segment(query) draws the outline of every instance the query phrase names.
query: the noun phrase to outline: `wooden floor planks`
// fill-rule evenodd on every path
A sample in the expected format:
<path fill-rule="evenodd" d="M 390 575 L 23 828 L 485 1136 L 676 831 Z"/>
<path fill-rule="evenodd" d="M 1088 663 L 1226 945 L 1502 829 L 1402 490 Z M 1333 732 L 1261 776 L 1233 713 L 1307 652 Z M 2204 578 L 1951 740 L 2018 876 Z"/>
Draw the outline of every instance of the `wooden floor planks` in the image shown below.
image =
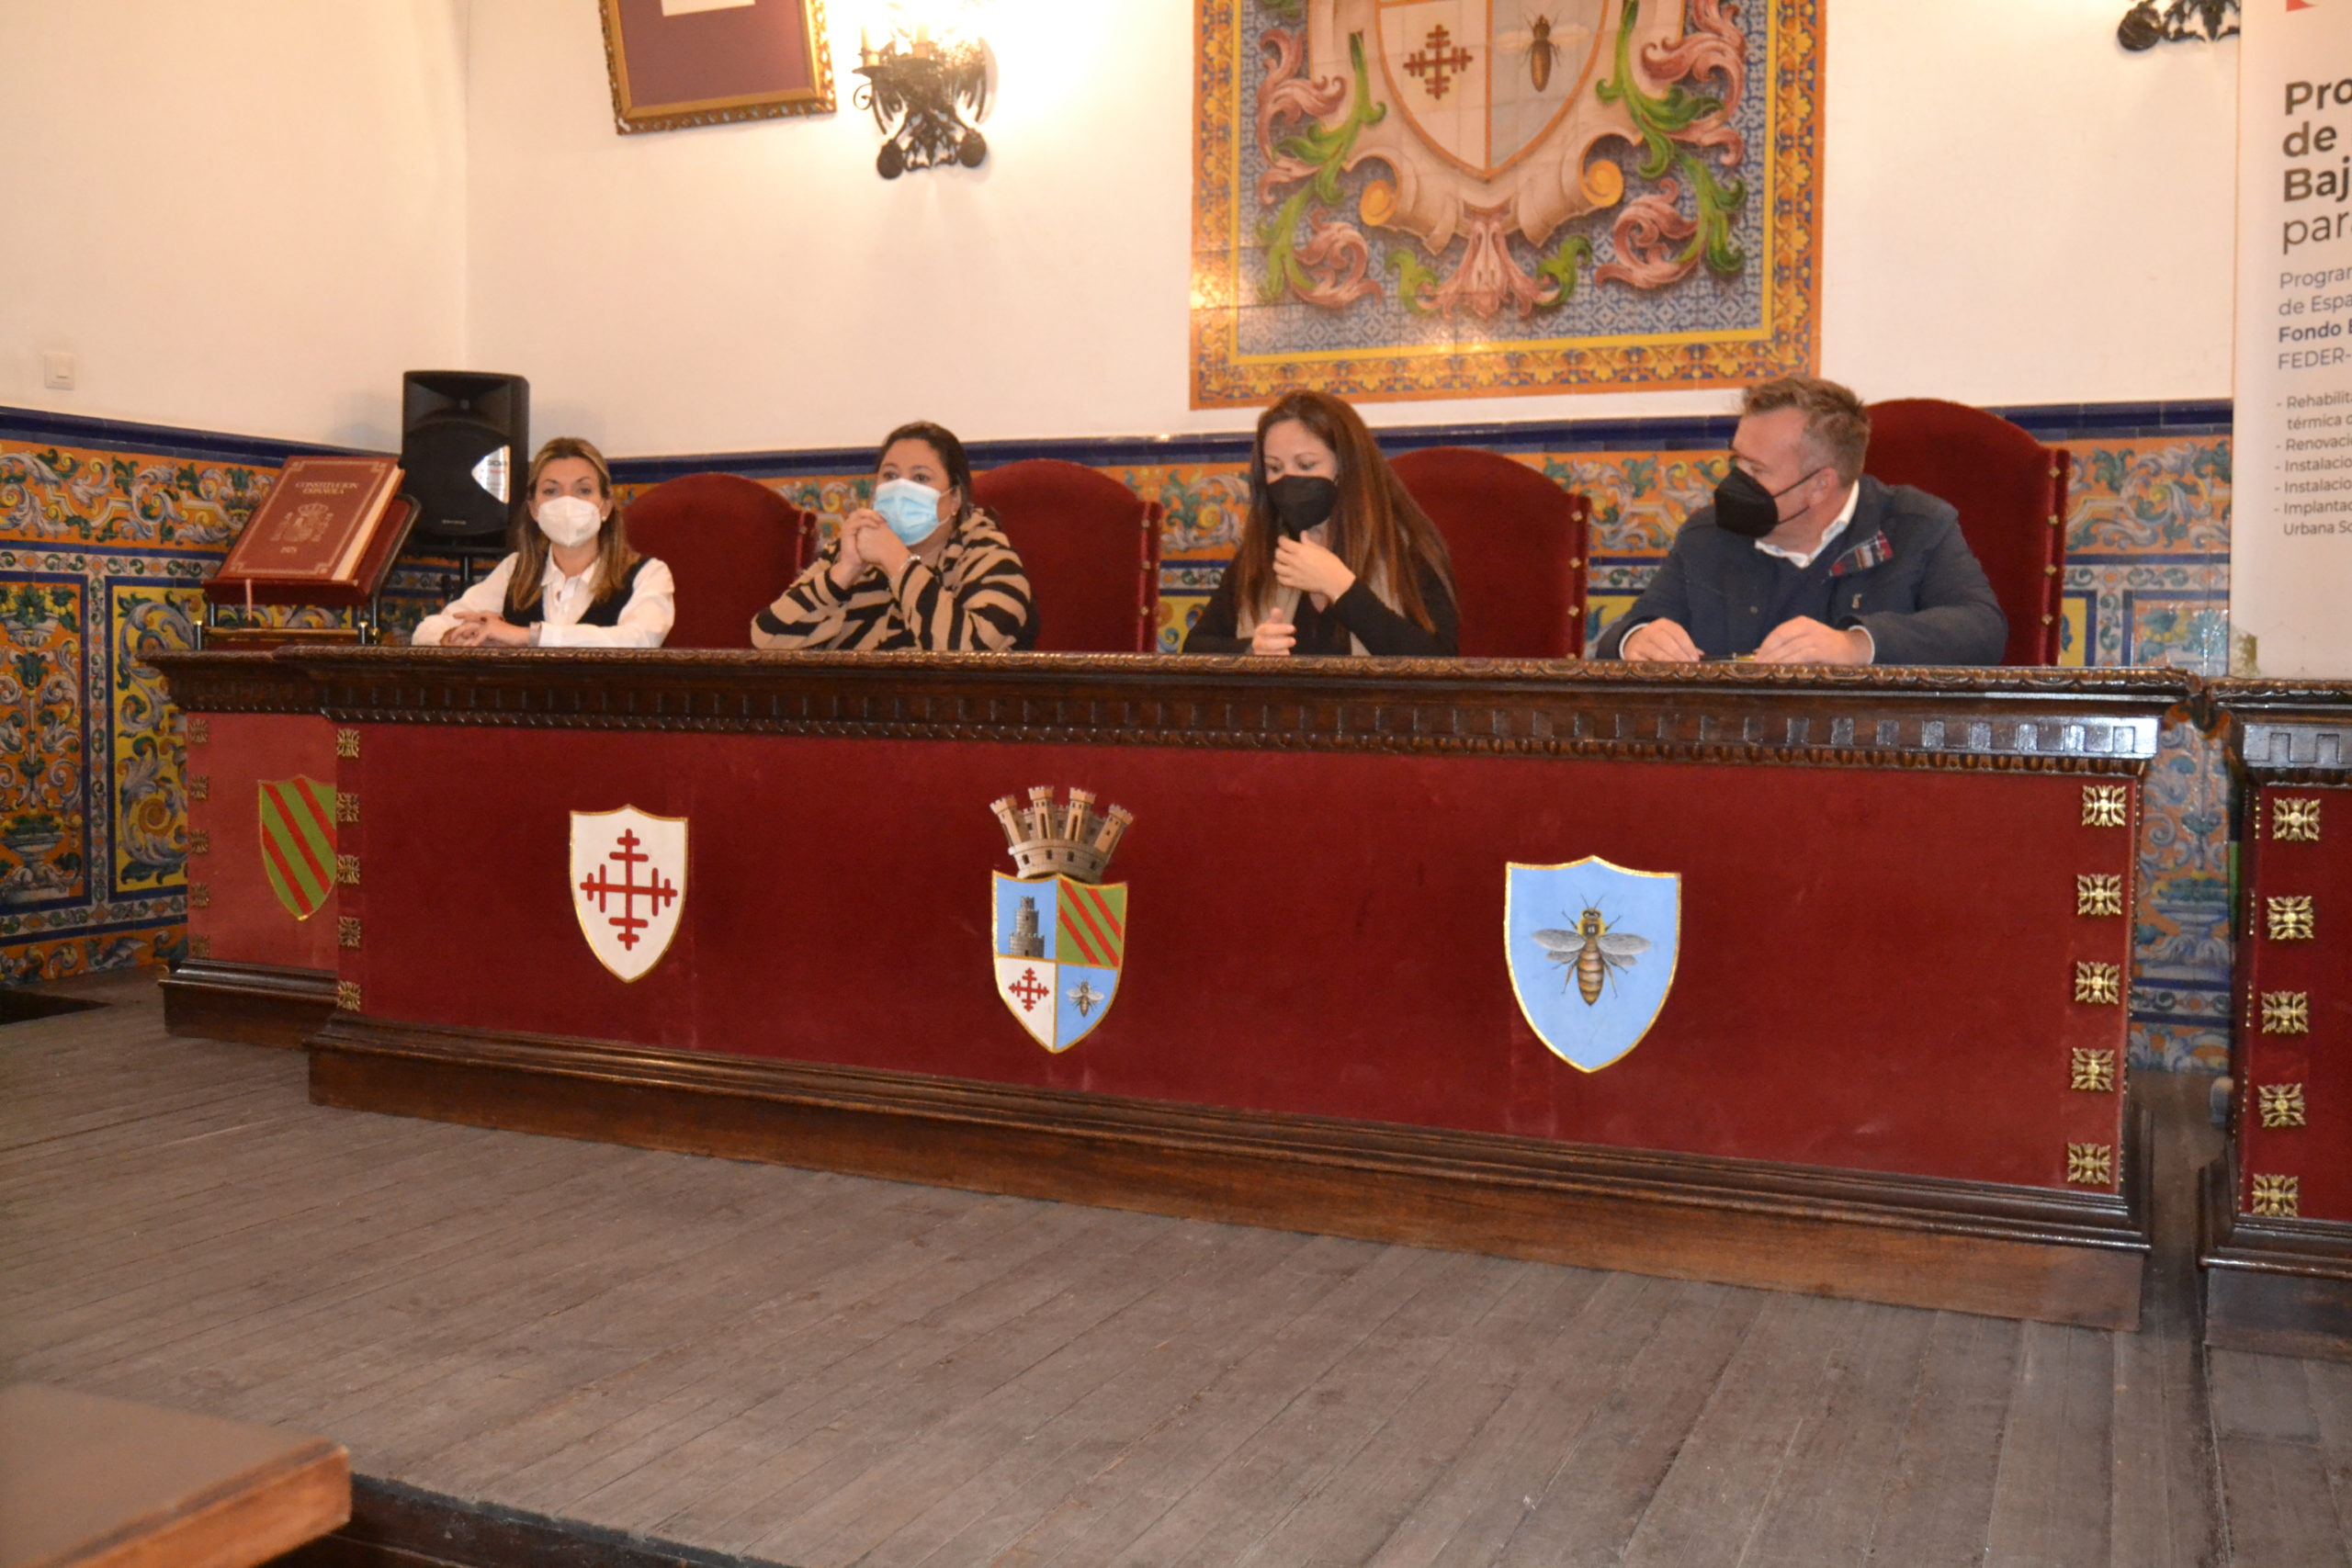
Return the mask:
<path fill-rule="evenodd" d="M 2345 1564 L 2352 1509 L 2352 1365 L 2201 1351 L 2177 1248 L 2157 1259 L 2145 1333 L 2121 1336 L 1166 1219 L 335 1111 L 309 1105 L 300 1055 L 165 1037 L 150 987 L 116 978 L 95 984 L 108 1008 L 0 1027 L 0 1373 L 334 1434 L 363 1474 L 804 1568 L 1450 1568 L 1622 1563 L 1626 1568 L 1822 1568 L 1848 1564 Z M 2201 1128 L 2178 1121 L 2158 1200 L 2181 1213 Z"/>

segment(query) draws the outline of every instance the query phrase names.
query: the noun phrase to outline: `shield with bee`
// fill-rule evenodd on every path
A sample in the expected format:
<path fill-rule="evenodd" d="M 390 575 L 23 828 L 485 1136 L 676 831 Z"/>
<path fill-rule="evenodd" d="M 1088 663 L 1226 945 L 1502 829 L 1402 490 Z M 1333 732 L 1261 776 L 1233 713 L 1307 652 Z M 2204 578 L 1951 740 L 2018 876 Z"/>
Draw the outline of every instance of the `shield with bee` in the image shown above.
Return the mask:
<path fill-rule="evenodd" d="M 1584 1072 L 1595 1072 L 1624 1057 L 1655 1024 L 1673 983 L 1679 954 L 1680 874 L 1633 870 L 1594 856 L 1555 865 L 1507 864 L 1505 947 L 1514 992 L 1528 1024 L 1555 1055 Z"/>

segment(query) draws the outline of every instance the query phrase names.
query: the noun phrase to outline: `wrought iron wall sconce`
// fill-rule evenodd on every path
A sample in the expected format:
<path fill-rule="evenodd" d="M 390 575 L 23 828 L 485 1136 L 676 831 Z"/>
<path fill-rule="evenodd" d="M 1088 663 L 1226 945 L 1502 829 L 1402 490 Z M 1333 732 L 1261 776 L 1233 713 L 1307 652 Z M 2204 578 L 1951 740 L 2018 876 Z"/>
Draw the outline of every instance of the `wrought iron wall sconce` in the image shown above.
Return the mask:
<path fill-rule="evenodd" d="M 860 62 L 855 73 L 865 79 L 852 99 L 858 108 L 870 108 L 886 139 L 876 158 L 878 174 L 892 180 L 906 171 L 959 164 L 969 169 L 981 165 L 987 155 L 987 142 L 974 123 L 988 112 L 992 60 L 985 40 L 956 30 L 917 25 L 891 28 L 877 50 L 861 28 Z"/>
<path fill-rule="evenodd" d="M 2197 39 L 2211 41 L 2237 34 L 2240 0 L 2170 0 L 2160 7 L 2155 0 L 2138 0 L 2118 25 L 2118 41 L 2126 51 L 2146 51 L 2160 42 Z"/>

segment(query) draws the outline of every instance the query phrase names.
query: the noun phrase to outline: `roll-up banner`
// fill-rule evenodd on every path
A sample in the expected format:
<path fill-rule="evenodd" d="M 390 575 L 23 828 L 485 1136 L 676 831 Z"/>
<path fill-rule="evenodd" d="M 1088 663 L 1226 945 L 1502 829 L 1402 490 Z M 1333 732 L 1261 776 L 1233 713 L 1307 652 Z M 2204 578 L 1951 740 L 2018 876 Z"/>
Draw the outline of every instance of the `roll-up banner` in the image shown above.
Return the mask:
<path fill-rule="evenodd" d="M 2241 21 L 2232 575 L 2233 669 L 2241 675 L 2352 677 L 2352 0 L 2244 0 Z"/>

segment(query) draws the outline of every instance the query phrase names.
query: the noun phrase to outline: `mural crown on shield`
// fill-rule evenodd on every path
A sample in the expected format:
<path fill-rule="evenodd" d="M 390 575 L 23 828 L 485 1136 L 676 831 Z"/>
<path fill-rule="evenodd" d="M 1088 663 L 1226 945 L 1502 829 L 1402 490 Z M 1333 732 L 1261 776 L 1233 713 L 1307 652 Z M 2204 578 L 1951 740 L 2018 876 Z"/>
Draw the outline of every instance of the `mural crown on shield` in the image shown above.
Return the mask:
<path fill-rule="evenodd" d="M 1116 993 L 1124 964 L 1127 914 L 1125 884 L 1102 885 L 1102 877 L 1133 815 L 1114 804 L 1097 816 L 1091 792 L 1073 787 L 1064 807 L 1050 785 L 1031 787 L 1025 808 L 1009 795 L 991 803 L 1019 872 L 1015 877 L 994 872 L 993 930 L 997 993 L 1016 1020 L 1050 1053 L 1065 1051 L 1101 1024 Z"/>

